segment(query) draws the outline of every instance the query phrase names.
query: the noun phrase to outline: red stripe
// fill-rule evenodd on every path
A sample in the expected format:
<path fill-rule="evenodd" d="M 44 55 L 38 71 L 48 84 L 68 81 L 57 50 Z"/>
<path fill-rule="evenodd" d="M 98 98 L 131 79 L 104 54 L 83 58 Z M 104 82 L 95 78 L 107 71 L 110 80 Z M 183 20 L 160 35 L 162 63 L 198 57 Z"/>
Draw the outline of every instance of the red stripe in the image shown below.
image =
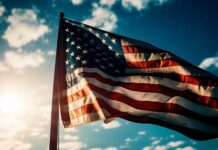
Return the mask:
<path fill-rule="evenodd" d="M 101 82 L 108 84 L 112 86 L 118 86 L 134 91 L 148 92 L 159 93 L 169 96 L 169 97 L 178 96 L 182 97 L 195 103 L 198 104 L 205 106 L 208 106 L 214 108 L 218 108 L 218 98 L 214 98 L 207 96 L 201 96 L 193 93 L 188 90 L 189 89 L 181 91 L 169 88 L 162 85 L 155 84 L 141 83 L 128 83 L 118 82 L 102 77 L 100 74 L 96 73 L 86 73 L 88 72 L 84 73 L 83 72 L 82 76 L 88 78 L 94 78 L 100 81 Z"/>
<path fill-rule="evenodd" d="M 88 105 L 83 105 L 82 107 L 75 109 L 74 110 L 70 112 L 71 119 L 73 119 L 88 113 L 95 113 L 99 111 L 100 110 L 98 106 L 96 105 L 98 104 L 86 104 Z"/>
<path fill-rule="evenodd" d="M 155 68 L 169 67 L 174 66 L 182 66 L 181 62 L 175 61 L 177 60 L 167 59 L 163 59 L 161 60 L 154 60 L 146 61 L 130 62 L 126 62 L 126 64 L 127 68 L 132 69 L 140 69 Z"/>
<path fill-rule="evenodd" d="M 164 112 L 168 112 L 178 114 L 192 118 L 196 120 L 203 121 L 201 122 L 207 123 L 211 125 L 215 125 L 218 126 L 218 116 L 216 117 L 209 117 L 198 114 L 194 112 L 176 104 L 172 103 L 165 103 L 155 102 L 141 101 L 137 101 L 125 95 L 115 92 L 111 92 L 104 89 L 91 84 L 89 84 L 90 89 L 95 91 L 106 97 L 111 100 L 115 100 L 126 104 L 133 107 L 133 108 L 143 110 L 149 111 Z"/>
<path fill-rule="evenodd" d="M 121 112 L 113 108 L 101 99 L 98 99 L 98 103 L 100 104 L 101 108 L 103 108 L 107 110 L 108 112 L 112 114 L 110 117 L 120 117 L 127 120 L 139 123 L 149 123 L 158 125 L 171 129 L 175 130 L 187 136 L 196 140 L 202 140 L 211 139 L 217 137 L 218 135 L 217 133 L 214 133 L 214 135 L 209 134 L 198 130 L 192 129 L 186 127 L 174 125 L 163 121 L 158 119 L 147 116 L 137 116 L 131 115 L 125 112 Z"/>
<path fill-rule="evenodd" d="M 209 117 L 198 114 L 179 105 L 172 103 L 165 103 L 155 102 L 141 101 L 137 101 L 125 95 L 115 92 L 108 91 L 102 88 L 101 88 L 89 83 L 90 84 L 87 84 L 85 88 L 78 92 L 79 93 L 81 93 L 82 90 L 87 91 L 86 89 L 88 89 L 92 91 L 96 91 L 96 92 L 113 101 L 114 100 L 124 103 L 137 109 L 150 111 L 163 112 L 169 112 L 173 113 L 178 114 L 192 118 L 212 125 L 218 125 L 218 117 Z M 69 102 L 78 100 L 78 97 L 70 97 L 73 98 Z"/>
<path fill-rule="evenodd" d="M 136 45 L 122 45 L 122 49 L 124 53 L 153 53 L 166 52 L 164 50 L 156 49 L 147 48 Z"/>

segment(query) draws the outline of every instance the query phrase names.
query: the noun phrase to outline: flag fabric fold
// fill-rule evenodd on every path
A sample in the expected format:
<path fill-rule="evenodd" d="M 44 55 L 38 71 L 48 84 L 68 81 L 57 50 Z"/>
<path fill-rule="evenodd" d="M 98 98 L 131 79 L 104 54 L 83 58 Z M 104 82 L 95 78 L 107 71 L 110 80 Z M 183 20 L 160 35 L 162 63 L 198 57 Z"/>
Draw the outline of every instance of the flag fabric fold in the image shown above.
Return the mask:
<path fill-rule="evenodd" d="M 155 124 L 175 130 L 191 138 L 199 140 L 204 140 L 218 137 L 218 78 L 214 75 L 195 66 L 181 58 L 167 51 L 158 48 L 150 44 L 97 29 L 84 24 L 78 23 L 67 19 L 63 19 L 62 43 L 61 56 L 57 56 L 63 58 L 58 66 L 63 69 L 54 68 L 60 70 L 65 70 L 60 73 L 66 77 L 62 80 L 56 81 L 61 83 L 63 88 L 59 89 L 62 94 L 60 103 L 62 120 L 65 127 L 72 127 L 98 120 L 103 120 L 107 121 L 113 118 L 119 117 L 134 122 Z"/>

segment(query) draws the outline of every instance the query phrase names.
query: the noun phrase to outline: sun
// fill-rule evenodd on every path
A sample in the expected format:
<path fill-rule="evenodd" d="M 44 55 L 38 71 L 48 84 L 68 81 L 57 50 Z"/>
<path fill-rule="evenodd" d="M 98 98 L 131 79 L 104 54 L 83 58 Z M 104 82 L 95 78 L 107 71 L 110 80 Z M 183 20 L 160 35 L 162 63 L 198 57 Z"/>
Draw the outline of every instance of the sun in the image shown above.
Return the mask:
<path fill-rule="evenodd" d="M 23 101 L 21 96 L 15 92 L 5 92 L 0 95 L 0 112 L 5 114 L 6 115 L 17 115 L 22 112 L 22 111 L 24 107 L 24 101 Z"/>

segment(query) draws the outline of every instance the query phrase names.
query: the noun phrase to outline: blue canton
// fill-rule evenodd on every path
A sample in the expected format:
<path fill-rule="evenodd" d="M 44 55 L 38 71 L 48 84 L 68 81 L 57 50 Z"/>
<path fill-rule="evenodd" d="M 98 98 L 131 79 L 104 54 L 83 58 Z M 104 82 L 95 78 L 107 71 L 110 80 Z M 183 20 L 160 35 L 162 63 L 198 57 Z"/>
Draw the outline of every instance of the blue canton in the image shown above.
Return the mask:
<path fill-rule="evenodd" d="M 123 74 L 125 69 L 125 59 L 122 50 L 121 42 L 120 37 L 114 35 L 105 31 L 100 30 L 86 25 L 66 20 L 65 19 L 64 28 L 65 32 L 64 36 L 65 42 L 66 63 L 67 72 L 72 72 L 76 69 L 82 67 L 93 68 L 97 68 L 106 73 L 115 76 L 119 76 Z"/>

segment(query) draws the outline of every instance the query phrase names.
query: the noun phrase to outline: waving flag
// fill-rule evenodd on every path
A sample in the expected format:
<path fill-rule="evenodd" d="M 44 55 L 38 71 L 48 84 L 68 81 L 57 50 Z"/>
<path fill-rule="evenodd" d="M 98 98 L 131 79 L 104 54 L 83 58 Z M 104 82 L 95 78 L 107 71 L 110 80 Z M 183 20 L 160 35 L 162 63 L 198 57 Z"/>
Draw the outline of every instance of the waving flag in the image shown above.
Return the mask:
<path fill-rule="evenodd" d="M 55 68 L 59 78 L 56 78 L 55 83 L 58 88 L 61 106 L 61 114 L 63 123 L 65 127 L 72 127 L 98 120 L 102 120 L 109 121 L 114 118 L 119 117 L 131 121 L 141 123 L 150 123 L 166 127 L 180 132 L 194 139 L 203 140 L 218 137 L 218 78 L 210 73 L 198 68 L 179 57 L 167 51 L 155 47 L 150 44 L 100 30 L 83 24 L 71 21 L 66 19 L 62 19 L 62 25 L 61 40 L 58 44 L 62 47 L 57 54 L 57 63 Z"/>

